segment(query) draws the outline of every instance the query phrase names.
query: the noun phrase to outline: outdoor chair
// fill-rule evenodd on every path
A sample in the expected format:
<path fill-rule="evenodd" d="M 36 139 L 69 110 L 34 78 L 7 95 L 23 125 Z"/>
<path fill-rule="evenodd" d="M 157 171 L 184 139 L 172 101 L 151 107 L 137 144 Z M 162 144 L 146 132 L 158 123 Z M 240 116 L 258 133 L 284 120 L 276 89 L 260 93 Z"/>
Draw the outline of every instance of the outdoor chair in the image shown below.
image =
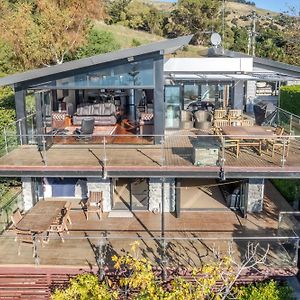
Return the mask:
<path fill-rule="evenodd" d="M 11 216 L 11 220 L 13 224 L 13 225 L 15 228 L 17 224 L 22 218 L 22 216 L 18 208 Z"/>
<path fill-rule="evenodd" d="M 73 134 L 77 135 L 78 140 L 79 139 L 88 140 L 92 138 L 92 136 L 94 129 L 95 123 L 95 119 L 93 118 L 84 118 L 83 120 L 82 118 L 81 128 L 76 128 Z"/>
<path fill-rule="evenodd" d="M 32 246 L 33 250 L 33 257 L 35 257 L 36 253 L 36 249 L 34 243 L 34 239 L 32 234 L 31 231 L 20 230 L 16 230 L 16 239 L 18 243 L 18 256 L 22 255 L 21 254 L 21 245 L 24 244 L 28 244 Z"/>
<path fill-rule="evenodd" d="M 238 109 L 230 109 L 228 112 L 228 119 L 235 119 L 242 118 L 242 110 Z"/>
<path fill-rule="evenodd" d="M 194 113 L 195 121 L 195 125 L 193 126 L 197 129 L 208 130 L 211 128 L 211 116 L 210 112 L 201 110 L 199 110 Z"/>
<path fill-rule="evenodd" d="M 72 203 L 69 201 L 68 201 L 65 206 L 61 211 L 54 221 L 52 222 L 53 226 L 54 224 L 56 225 L 60 224 L 63 217 L 66 216 L 66 218 L 68 222 L 71 225 L 72 224 L 70 216 L 70 211 Z"/>
<path fill-rule="evenodd" d="M 214 128 L 213 129 L 215 134 L 219 134 L 217 133 L 221 132 L 221 128 L 224 127 L 225 127 L 230 125 L 228 120 L 222 119 L 216 119 L 218 120 L 214 120 L 214 126 L 213 124 Z"/>
<path fill-rule="evenodd" d="M 224 109 L 217 109 L 215 110 L 214 111 L 214 120 L 221 119 L 225 118 L 225 117 L 227 113 L 228 112 Z"/>
<path fill-rule="evenodd" d="M 272 156 L 273 158 L 274 156 L 276 148 L 277 149 L 281 151 L 280 154 L 282 154 L 284 147 L 285 149 L 285 155 L 287 158 L 288 154 L 289 146 L 290 142 L 290 138 L 287 136 L 283 136 L 284 130 L 284 128 L 280 126 L 277 126 L 274 133 L 276 134 L 276 138 L 267 140 L 267 153 L 269 150 L 269 146 L 271 146 Z"/>
<path fill-rule="evenodd" d="M 188 130 L 193 128 L 193 115 L 192 113 L 188 111 L 183 110 L 181 111 L 180 120 L 180 128 L 184 130 Z"/>
<path fill-rule="evenodd" d="M 63 234 L 61 234 L 65 231 L 66 231 L 68 235 L 69 233 L 67 226 L 67 221 L 68 217 L 66 213 L 65 213 L 60 220 L 58 224 L 56 224 L 56 221 L 54 224 L 50 225 L 49 229 L 47 231 L 48 239 L 49 241 L 49 234 L 52 233 L 57 233 L 60 237 L 63 243 L 64 241 Z"/>
<path fill-rule="evenodd" d="M 67 220 L 68 221 L 71 226 L 72 224 L 70 216 L 70 212 L 72 204 L 70 201 L 68 201 L 65 206 L 65 213 Z"/>
<path fill-rule="evenodd" d="M 96 192 L 90 191 L 88 200 L 87 201 L 85 205 L 86 220 L 87 219 L 88 221 L 89 213 L 95 213 L 98 215 L 99 219 L 101 219 L 103 210 L 103 195 L 102 191 L 100 192 Z"/>
<path fill-rule="evenodd" d="M 248 127 L 254 126 L 254 120 L 252 119 L 243 119 L 241 123 L 242 126 L 250 126 Z"/>
<path fill-rule="evenodd" d="M 224 149 L 232 149 L 235 154 L 236 158 L 238 158 L 239 154 L 239 147 L 240 149 L 239 144 L 240 140 L 236 139 L 232 139 L 226 138 L 224 140 L 224 145 L 223 143 Z"/>

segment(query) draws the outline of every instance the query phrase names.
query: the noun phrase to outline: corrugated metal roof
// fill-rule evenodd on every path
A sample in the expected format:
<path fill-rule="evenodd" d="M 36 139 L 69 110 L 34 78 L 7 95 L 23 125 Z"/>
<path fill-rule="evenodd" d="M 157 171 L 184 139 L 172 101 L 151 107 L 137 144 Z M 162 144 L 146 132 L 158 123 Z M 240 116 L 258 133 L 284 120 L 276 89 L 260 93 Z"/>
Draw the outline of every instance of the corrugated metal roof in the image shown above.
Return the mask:
<path fill-rule="evenodd" d="M 156 42 L 134 48 L 126 49 L 86 58 L 68 62 L 58 65 L 37 69 L 0 78 L 0 86 L 10 85 L 24 82 L 44 77 L 75 70 L 110 62 L 123 59 L 156 52 L 163 51 L 164 54 L 172 53 L 181 47 L 188 44 L 193 36 L 191 35 L 172 39 L 170 39 Z"/>

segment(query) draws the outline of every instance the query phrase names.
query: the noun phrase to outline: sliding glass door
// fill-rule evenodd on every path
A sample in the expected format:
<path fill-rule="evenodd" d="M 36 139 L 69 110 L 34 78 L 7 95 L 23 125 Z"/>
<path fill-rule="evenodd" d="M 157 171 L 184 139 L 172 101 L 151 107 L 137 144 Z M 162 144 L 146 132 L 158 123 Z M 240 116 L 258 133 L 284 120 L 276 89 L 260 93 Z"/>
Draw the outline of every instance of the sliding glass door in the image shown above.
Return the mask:
<path fill-rule="evenodd" d="M 131 179 L 121 178 L 114 182 L 113 210 L 147 210 L 149 203 L 149 197 L 148 195 L 149 191 L 148 184 L 148 180 L 140 178 L 138 179 Z"/>

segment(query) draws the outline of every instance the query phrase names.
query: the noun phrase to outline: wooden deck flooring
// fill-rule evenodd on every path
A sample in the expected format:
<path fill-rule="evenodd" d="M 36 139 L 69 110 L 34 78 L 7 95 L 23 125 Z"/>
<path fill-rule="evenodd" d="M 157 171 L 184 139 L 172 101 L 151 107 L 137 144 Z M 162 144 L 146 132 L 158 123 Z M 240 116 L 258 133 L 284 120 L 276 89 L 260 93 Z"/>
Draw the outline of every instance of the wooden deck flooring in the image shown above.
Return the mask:
<path fill-rule="evenodd" d="M 277 193 L 269 186 L 264 200 L 264 212 L 259 214 L 250 214 L 247 219 L 243 218 L 237 213 L 229 211 L 182 212 L 180 218 L 176 218 L 173 214 L 165 213 L 165 235 L 167 242 L 166 255 L 170 266 L 180 265 L 193 267 L 198 266 L 205 261 L 212 259 L 213 250 L 216 249 L 225 255 L 231 243 L 236 256 L 240 258 L 245 250 L 250 238 L 276 237 L 279 211 L 291 209 L 287 203 L 279 196 L 272 200 L 270 199 Z M 110 218 L 106 212 L 100 221 L 96 214 L 90 216 L 88 222 L 83 212 L 74 207 L 71 212 L 72 225 L 68 226 L 70 234 L 65 234 L 64 244 L 57 235 L 51 233 L 49 243 L 43 247 L 39 246 L 40 265 L 51 265 L 78 266 L 94 268 L 96 265 L 97 253 L 100 243 L 100 237 L 105 235 L 107 245 L 105 255 L 107 264 L 112 264 L 110 257 L 115 254 L 122 254 L 130 249 L 132 243 L 138 239 L 140 243 L 140 255 L 146 257 L 156 263 L 160 263 L 162 250 L 160 242 L 161 234 L 161 215 L 148 212 L 133 212 L 133 217 Z M 33 265 L 32 250 L 30 245 L 21 245 L 21 256 L 17 256 L 17 244 L 14 240 L 14 233 L 10 230 L 0 237 L 0 265 Z M 277 241 L 264 240 L 260 242 L 261 251 L 270 245 L 270 259 L 277 260 L 276 265 L 290 263 L 288 255 L 281 247 L 281 243 Z M 232 245 L 231 238 L 244 238 L 244 240 L 236 240 Z"/>
<path fill-rule="evenodd" d="M 146 169 L 159 171 L 163 169 L 173 169 L 174 171 L 187 170 L 194 172 L 199 172 L 211 169 L 218 173 L 220 166 L 194 166 L 192 160 L 193 144 L 195 140 L 204 141 L 211 137 L 191 136 L 175 136 L 169 135 L 163 145 L 133 145 L 111 144 L 106 145 L 100 144 L 96 145 L 83 142 L 76 145 L 67 145 L 55 144 L 45 152 L 39 152 L 36 146 L 30 145 L 21 146 L 0 158 L 0 171 L 12 169 L 17 170 L 24 168 L 30 169 L 39 168 L 46 170 L 51 167 L 67 169 L 75 169 L 98 170 L 99 172 L 104 168 L 115 170 Z M 233 170 L 242 168 L 260 171 L 265 170 L 295 171 L 300 172 L 300 142 L 296 141 L 292 141 L 284 166 L 282 163 L 282 155 L 276 153 L 273 158 L 271 154 L 264 151 L 260 157 L 254 149 L 246 148 L 242 149 L 238 159 L 233 152 L 228 149 L 225 152 L 225 156 L 224 169 Z M 213 135 L 211 138 L 216 139 Z M 221 157 L 221 150 L 219 154 Z"/>

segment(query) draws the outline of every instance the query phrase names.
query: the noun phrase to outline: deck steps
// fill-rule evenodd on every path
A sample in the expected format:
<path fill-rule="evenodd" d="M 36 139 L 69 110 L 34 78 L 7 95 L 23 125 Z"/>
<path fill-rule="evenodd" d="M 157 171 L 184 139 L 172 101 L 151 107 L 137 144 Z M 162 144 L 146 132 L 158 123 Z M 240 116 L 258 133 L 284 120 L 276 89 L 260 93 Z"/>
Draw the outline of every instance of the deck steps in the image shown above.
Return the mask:
<path fill-rule="evenodd" d="M 51 290 L 53 290 L 57 287 L 61 287 L 68 283 L 71 275 L 65 274 L 33 274 L 21 273 L 19 274 L 0 274 L 0 299 L 28 299 L 37 300 L 48 299 L 50 298 Z"/>
<path fill-rule="evenodd" d="M 0 299 L 22 299 L 39 300 L 50 299 L 51 292 L 52 292 L 57 288 L 61 288 L 67 285 L 69 279 L 80 273 L 90 271 L 79 268 L 63 268 L 59 269 L 57 268 L 41 269 L 33 267 L 21 267 L 19 268 L 15 267 L 9 268 L 0 266 Z M 245 284 L 253 282 L 262 281 L 273 278 L 280 281 L 296 274 L 296 269 L 288 269 L 267 269 L 263 272 L 259 273 L 255 272 L 248 272 L 242 275 L 237 281 L 238 284 Z M 195 280 L 190 273 L 182 272 L 182 274 L 178 274 L 185 278 L 187 281 L 192 282 Z M 170 279 L 177 274 L 169 270 Z M 114 274 L 109 272 L 107 275 L 113 277 L 110 279 L 114 280 Z"/>

